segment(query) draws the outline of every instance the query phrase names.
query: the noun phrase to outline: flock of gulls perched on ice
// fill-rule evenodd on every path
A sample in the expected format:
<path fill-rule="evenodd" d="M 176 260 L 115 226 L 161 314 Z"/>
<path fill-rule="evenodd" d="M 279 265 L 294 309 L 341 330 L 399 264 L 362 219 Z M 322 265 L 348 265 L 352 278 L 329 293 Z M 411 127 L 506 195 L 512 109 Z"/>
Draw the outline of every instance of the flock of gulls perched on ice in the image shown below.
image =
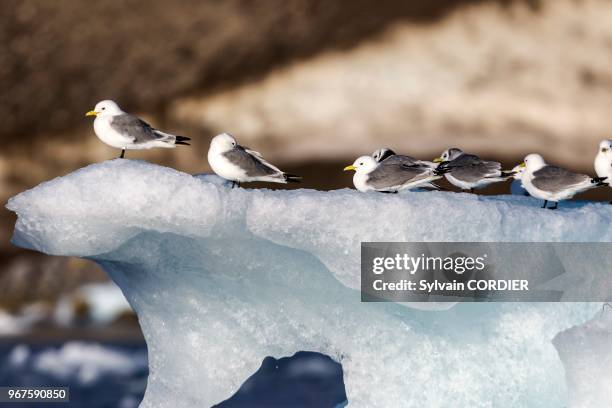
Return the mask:
<path fill-rule="evenodd" d="M 463 190 L 473 191 L 494 183 L 512 179 L 520 180 L 523 187 L 531 196 L 544 200 L 543 208 L 556 209 L 559 201 L 566 200 L 581 192 L 600 186 L 608 186 L 612 176 L 612 140 L 602 140 L 594 162 L 597 177 L 576 173 L 560 167 L 547 164 L 541 155 L 534 153 L 527 155 L 522 163 L 505 172 L 499 162 L 485 160 L 456 148 L 447 149 L 437 158 L 432 161 L 419 160 L 405 155 L 400 155 L 387 148 L 377 150 L 370 156 L 361 156 L 343 170 L 355 170 L 353 181 L 356 188 L 363 192 L 374 191 L 386 193 L 395 193 L 401 190 L 421 188 L 438 188 L 433 182 L 444 177 L 453 185 Z M 98 102 L 92 111 L 87 112 L 86 116 L 95 116 L 94 130 L 99 139 L 108 145 L 122 150 L 119 158 L 124 158 L 125 150 L 147 149 L 156 147 L 173 148 L 177 145 L 189 145 L 189 138 L 159 131 L 137 117 L 125 112 L 112 100 Z M 232 187 L 241 183 L 259 181 L 279 183 L 296 182 L 302 178 L 284 172 L 264 159 L 260 153 L 239 145 L 232 135 L 223 132 L 212 139 L 208 153 L 208 161 L 214 172 L 221 177 L 232 182 Z M 551 207 L 546 207 L 549 201 L 555 204 Z"/>

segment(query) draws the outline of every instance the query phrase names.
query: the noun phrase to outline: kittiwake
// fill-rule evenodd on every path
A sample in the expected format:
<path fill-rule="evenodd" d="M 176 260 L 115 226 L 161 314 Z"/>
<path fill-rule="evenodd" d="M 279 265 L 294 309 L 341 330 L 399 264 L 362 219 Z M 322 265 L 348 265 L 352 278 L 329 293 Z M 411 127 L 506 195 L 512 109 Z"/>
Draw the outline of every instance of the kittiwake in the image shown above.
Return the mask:
<path fill-rule="evenodd" d="M 468 154 L 457 148 L 451 148 L 444 151 L 441 156 L 432 161 L 439 163 L 435 173 L 442 175 L 443 174 L 450 183 L 461 189 L 468 190 L 472 192 L 476 189 L 483 188 L 493 183 L 504 181 L 511 177 L 513 173 L 502 172 L 500 163 L 492 161 L 486 161 L 473 154 Z"/>
<path fill-rule="evenodd" d="M 531 196 L 544 200 L 543 208 L 547 208 L 548 201 L 552 201 L 556 204 L 549 209 L 557 209 L 559 201 L 570 199 L 576 194 L 595 187 L 607 185 L 604 181 L 606 177 L 599 177 L 593 178 L 584 174 L 575 173 L 560 167 L 549 165 L 545 162 L 542 156 L 534 153 L 526 156 L 523 163 L 519 166 L 525 167 L 525 171 L 522 174 L 522 184 Z"/>
<path fill-rule="evenodd" d="M 148 149 L 156 147 L 173 148 L 177 145 L 189 145 L 190 138 L 182 136 L 178 136 L 160 131 L 154 128 L 144 121 L 135 116 L 125 112 L 112 100 L 105 100 L 96 104 L 94 109 L 86 113 L 86 116 L 95 116 L 94 124 L 94 129 L 95 133 L 100 140 L 108 145 L 123 150 L 118 158 L 124 158 L 126 149 L 136 150 L 143 149 Z"/>
<path fill-rule="evenodd" d="M 387 193 L 394 193 L 404 189 L 410 189 L 422 187 L 436 187 L 431 182 L 442 177 L 435 174 L 433 168 L 425 164 L 409 162 L 405 159 L 411 159 L 407 156 L 395 155 L 391 155 L 378 164 L 372 156 L 362 156 L 356 159 L 354 163 L 344 168 L 344 171 L 354 170 L 353 183 L 358 190 L 364 192 L 371 191 L 375 191 Z"/>
<path fill-rule="evenodd" d="M 226 133 L 215 136 L 211 141 L 208 153 L 208 161 L 213 171 L 219 176 L 232 182 L 232 188 L 237 183 L 258 181 L 280 183 L 295 182 L 299 182 L 301 177 L 283 172 L 279 169 L 265 160 L 260 153 L 239 145 L 234 137 Z"/>

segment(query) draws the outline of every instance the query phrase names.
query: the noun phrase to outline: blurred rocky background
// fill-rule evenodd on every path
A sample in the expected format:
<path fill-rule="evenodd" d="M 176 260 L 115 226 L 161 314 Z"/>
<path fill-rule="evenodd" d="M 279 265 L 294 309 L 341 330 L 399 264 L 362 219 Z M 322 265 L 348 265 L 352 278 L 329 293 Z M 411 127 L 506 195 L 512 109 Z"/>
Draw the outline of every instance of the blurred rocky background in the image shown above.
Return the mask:
<path fill-rule="evenodd" d="M 540 152 L 551 162 L 593 174 L 592 162 L 600 139 L 611 137 L 612 121 L 612 2 L 601 0 L 426 0 L 331 1 L 317 0 L 267 0 L 184 1 L 140 0 L 83 2 L 79 0 L 8 0 L 0 2 L 0 198 L 3 202 L 20 191 L 93 162 L 111 159 L 119 154 L 96 139 L 89 119 L 83 115 L 102 99 L 114 99 L 126 110 L 140 115 L 156 127 L 194 138 L 190 148 L 128 152 L 128 158 L 142 159 L 194 173 L 209 171 L 205 155 L 211 136 L 226 130 L 285 169 L 305 176 L 303 187 L 330 189 L 351 186 L 351 176 L 340 171 L 357 156 L 384 146 L 430 160 L 451 145 L 514 165 L 528 152 Z M 89 261 L 44 257 L 13 248 L 9 243 L 15 217 L 3 208 L 0 218 L 0 325 L 13 335 L 21 327 L 44 327 L 74 322 L 79 326 L 134 324 L 120 307 L 101 320 L 94 288 L 107 278 Z"/>

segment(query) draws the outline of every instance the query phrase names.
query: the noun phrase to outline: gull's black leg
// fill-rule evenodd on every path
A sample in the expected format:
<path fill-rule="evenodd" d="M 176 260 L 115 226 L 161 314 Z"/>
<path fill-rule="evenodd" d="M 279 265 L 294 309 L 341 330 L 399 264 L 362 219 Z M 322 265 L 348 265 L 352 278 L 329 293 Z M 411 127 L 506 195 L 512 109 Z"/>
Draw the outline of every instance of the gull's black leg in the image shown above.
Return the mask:
<path fill-rule="evenodd" d="M 474 188 L 470 188 L 470 193 L 474 194 L 475 191 Z"/>
<path fill-rule="evenodd" d="M 553 207 L 548 208 L 548 209 L 553 210 L 557 209 L 558 207 L 558 202 L 555 202 Z"/>
<path fill-rule="evenodd" d="M 237 181 L 236 183 L 238 188 L 240 188 L 240 182 Z"/>
<path fill-rule="evenodd" d="M 233 189 L 235 186 L 236 182 L 234 181 L 232 181 L 232 185 L 231 188 Z"/>
<path fill-rule="evenodd" d="M 549 201 L 545 200 L 543 206 L 540 208 L 547 208 L 547 204 L 548 202 Z"/>
<path fill-rule="evenodd" d="M 119 158 L 123 159 L 125 154 L 125 149 L 122 149 L 122 151 L 119 157 Z"/>

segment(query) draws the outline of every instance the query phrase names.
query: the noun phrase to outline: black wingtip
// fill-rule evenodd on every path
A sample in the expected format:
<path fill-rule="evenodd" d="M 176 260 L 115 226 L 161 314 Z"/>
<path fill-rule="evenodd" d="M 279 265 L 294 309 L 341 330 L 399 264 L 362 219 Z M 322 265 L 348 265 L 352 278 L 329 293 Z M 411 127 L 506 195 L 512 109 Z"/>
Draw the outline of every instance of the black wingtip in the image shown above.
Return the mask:
<path fill-rule="evenodd" d="M 286 181 L 289 182 L 297 182 L 295 183 L 301 182 L 302 178 L 301 176 L 294 175 L 286 173 L 283 173 L 283 175 Z"/>
<path fill-rule="evenodd" d="M 183 136 L 176 136 L 175 143 L 175 144 L 180 145 L 189 145 L 191 144 L 186 142 L 191 140 L 191 138 Z"/>
<path fill-rule="evenodd" d="M 449 191 L 449 190 L 433 182 L 430 182 L 429 185 L 425 185 L 417 188 L 427 191 Z"/>
<path fill-rule="evenodd" d="M 449 172 L 452 169 L 445 167 L 441 168 L 438 168 L 434 169 L 434 175 L 439 176 L 441 176 Z"/>
<path fill-rule="evenodd" d="M 609 182 L 604 181 L 607 180 L 607 177 L 596 177 L 591 179 L 591 183 L 596 185 L 597 186 L 609 186 Z"/>
<path fill-rule="evenodd" d="M 502 171 L 501 173 L 501 177 L 507 177 L 505 178 L 513 177 L 516 173 L 516 171 Z"/>
<path fill-rule="evenodd" d="M 444 162 L 440 162 L 436 168 L 434 170 L 434 174 L 437 176 L 441 176 L 451 171 L 451 169 L 448 165 L 449 161 L 442 161 Z"/>

